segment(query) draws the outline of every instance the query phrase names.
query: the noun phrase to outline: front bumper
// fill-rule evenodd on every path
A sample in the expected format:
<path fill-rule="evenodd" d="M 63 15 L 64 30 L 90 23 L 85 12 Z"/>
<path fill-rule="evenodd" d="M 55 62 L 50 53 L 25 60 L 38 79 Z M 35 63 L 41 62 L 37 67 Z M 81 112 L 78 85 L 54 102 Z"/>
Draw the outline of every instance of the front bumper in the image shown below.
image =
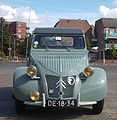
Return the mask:
<path fill-rule="evenodd" d="M 44 92 L 42 95 L 42 101 L 35 101 L 37 102 L 29 101 L 24 101 L 24 104 L 29 105 L 37 106 L 46 107 L 46 100 Z M 78 107 L 84 105 L 92 105 L 98 103 L 95 101 L 80 101 L 80 94 L 77 96 L 79 96 L 77 100 L 77 106 L 75 107 Z"/>

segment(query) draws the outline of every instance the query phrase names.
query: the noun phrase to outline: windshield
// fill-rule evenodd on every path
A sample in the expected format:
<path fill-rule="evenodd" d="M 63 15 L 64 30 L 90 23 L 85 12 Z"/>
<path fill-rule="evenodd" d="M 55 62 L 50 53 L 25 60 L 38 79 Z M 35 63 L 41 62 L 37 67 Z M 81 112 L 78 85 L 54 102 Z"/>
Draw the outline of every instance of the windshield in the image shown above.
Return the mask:
<path fill-rule="evenodd" d="M 84 49 L 85 47 L 84 40 L 83 36 L 68 36 L 64 35 L 60 36 L 56 35 L 58 36 L 53 35 L 55 36 L 43 35 L 35 35 L 34 38 L 33 47 L 36 49 L 44 49 L 42 48 L 51 49 L 71 49 L 69 48 L 78 49 Z"/>

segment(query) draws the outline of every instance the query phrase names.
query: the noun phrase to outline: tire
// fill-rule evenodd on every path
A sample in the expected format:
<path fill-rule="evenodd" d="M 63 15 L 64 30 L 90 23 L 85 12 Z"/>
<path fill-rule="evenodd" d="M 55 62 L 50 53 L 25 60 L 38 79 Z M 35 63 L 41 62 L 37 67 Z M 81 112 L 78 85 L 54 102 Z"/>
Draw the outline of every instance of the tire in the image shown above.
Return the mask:
<path fill-rule="evenodd" d="M 23 114 L 25 111 L 25 104 L 23 102 L 16 99 L 15 100 L 15 109 L 17 114 Z"/>
<path fill-rule="evenodd" d="M 97 104 L 92 105 L 93 109 L 93 113 L 96 114 L 100 114 L 102 112 L 104 104 L 104 99 L 100 101 L 97 101 Z"/>

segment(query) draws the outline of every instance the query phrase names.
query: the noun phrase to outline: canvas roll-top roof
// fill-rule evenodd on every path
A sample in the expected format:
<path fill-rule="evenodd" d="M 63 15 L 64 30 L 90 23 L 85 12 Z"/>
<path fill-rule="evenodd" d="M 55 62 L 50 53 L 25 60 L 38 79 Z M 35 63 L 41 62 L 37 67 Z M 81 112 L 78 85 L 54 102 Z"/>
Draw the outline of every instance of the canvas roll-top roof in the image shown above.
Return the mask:
<path fill-rule="evenodd" d="M 77 34 L 80 35 L 78 34 L 82 35 L 84 34 L 84 33 L 82 29 L 74 28 L 35 28 L 35 31 L 34 29 L 33 34 Z"/>

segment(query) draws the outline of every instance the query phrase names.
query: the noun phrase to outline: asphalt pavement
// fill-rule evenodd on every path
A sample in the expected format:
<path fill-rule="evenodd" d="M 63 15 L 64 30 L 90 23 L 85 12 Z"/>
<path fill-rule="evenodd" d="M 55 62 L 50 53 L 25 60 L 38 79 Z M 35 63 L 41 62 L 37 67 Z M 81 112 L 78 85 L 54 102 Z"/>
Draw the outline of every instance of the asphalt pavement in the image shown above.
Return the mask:
<path fill-rule="evenodd" d="M 98 115 L 93 115 L 91 111 L 91 107 L 89 106 L 77 108 L 66 108 L 61 109 L 53 108 L 55 109 L 47 108 L 49 109 L 43 108 L 33 107 L 29 107 L 27 111 L 24 115 L 17 115 L 15 111 L 14 105 L 14 101 L 12 98 L 12 77 L 14 72 L 16 68 L 21 66 L 25 66 L 25 63 L 12 63 L 0 62 L 0 120 L 117 120 L 117 65 L 92 65 L 94 66 L 103 68 L 107 73 L 108 81 L 108 88 L 109 88 L 107 97 L 105 99 L 105 103 L 104 108 L 102 113 Z"/>

